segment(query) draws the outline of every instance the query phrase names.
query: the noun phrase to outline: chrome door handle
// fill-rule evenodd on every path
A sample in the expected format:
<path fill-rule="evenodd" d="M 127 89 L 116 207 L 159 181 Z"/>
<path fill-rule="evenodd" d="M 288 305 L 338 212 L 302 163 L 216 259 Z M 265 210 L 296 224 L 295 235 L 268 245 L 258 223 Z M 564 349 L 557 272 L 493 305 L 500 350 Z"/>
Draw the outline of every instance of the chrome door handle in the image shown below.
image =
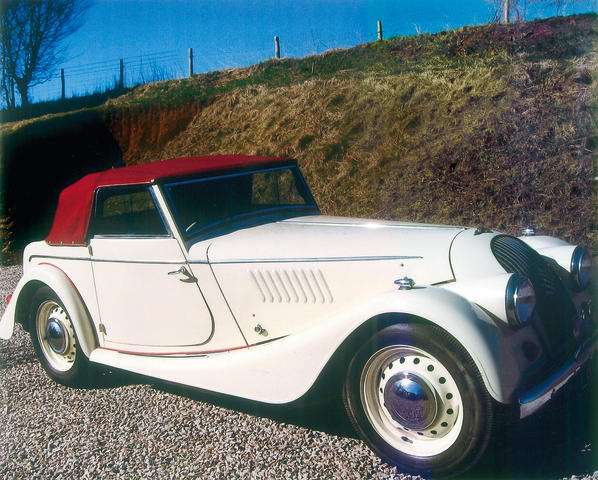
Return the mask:
<path fill-rule="evenodd" d="M 181 279 L 180 280 L 180 281 L 187 282 L 196 282 L 197 278 L 192 275 L 186 268 L 185 266 L 181 266 L 178 270 L 168 272 L 168 275 L 176 275 L 180 274 L 185 276 L 187 278 Z"/>

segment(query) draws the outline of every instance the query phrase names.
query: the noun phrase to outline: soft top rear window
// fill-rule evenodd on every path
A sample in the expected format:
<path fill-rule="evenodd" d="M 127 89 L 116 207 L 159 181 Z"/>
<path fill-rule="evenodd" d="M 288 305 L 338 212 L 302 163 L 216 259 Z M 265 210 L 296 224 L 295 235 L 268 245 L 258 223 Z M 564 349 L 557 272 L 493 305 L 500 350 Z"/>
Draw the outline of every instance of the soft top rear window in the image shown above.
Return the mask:
<path fill-rule="evenodd" d="M 180 229 L 187 238 L 200 234 L 207 234 L 211 232 L 236 228 L 260 221 L 287 218 L 300 215 L 319 213 L 316 204 L 297 167 L 292 166 L 268 169 L 168 183 L 163 186 Z"/>

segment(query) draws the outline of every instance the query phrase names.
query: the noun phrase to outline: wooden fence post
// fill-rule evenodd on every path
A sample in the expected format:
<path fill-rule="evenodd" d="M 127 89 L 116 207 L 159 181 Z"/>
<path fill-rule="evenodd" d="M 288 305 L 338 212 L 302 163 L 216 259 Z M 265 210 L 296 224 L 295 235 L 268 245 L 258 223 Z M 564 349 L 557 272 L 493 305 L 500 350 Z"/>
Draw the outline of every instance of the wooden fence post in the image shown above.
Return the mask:
<path fill-rule="evenodd" d="M 383 36 L 382 27 L 381 21 L 377 21 L 377 40 L 379 41 L 383 40 Z"/>
<path fill-rule="evenodd" d="M 64 68 L 61 68 L 61 96 L 62 100 L 65 100 L 65 75 Z"/>
<path fill-rule="evenodd" d="M 510 0 L 503 0 L 503 17 L 504 23 L 510 23 Z"/>
<path fill-rule="evenodd" d="M 189 48 L 189 54 L 188 52 L 189 58 L 188 62 L 189 66 L 189 77 L 190 79 L 193 75 L 193 49 L 191 48 Z"/>
<path fill-rule="evenodd" d="M 119 88 L 122 89 L 124 88 L 124 63 L 123 59 L 120 59 L 120 73 L 119 84 Z"/>
<path fill-rule="evenodd" d="M 276 59 L 280 59 L 280 48 L 279 37 L 277 36 L 274 37 L 275 47 L 275 57 Z"/>

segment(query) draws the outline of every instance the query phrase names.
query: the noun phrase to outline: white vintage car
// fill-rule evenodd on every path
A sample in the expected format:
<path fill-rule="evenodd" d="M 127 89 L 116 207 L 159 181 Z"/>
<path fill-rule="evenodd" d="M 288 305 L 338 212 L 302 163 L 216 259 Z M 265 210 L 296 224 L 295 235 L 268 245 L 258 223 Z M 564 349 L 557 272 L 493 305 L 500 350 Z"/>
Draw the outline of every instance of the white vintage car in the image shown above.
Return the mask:
<path fill-rule="evenodd" d="M 442 474 L 464 471 L 480 457 L 488 443 L 497 411 L 512 408 L 523 418 L 537 411 L 590 359 L 597 347 L 597 323 L 592 314 L 590 293 L 591 257 L 585 249 L 551 237 L 529 235 L 517 238 L 481 229 L 321 216 L 295 161 L 237 155 L 177 159 L 110 170 L 86 176 L 62 192 L 51 231 L 45 241 L 30 244 L 24 251 L 24 273 L 0 323 L 0 338 L 10 338 L 16 321 L 30 332 L 38 357 L 50 377 L 68 386 L 86 382 L 94 364 L 114 367 L 185 385 L 273 404 L 292 402 L 305 395 L 331 363 L 340 375 L 330 375 L 327 383 L 339 382 L 350 419 L 365 442 L 384 459 L 406 471 Z"/>

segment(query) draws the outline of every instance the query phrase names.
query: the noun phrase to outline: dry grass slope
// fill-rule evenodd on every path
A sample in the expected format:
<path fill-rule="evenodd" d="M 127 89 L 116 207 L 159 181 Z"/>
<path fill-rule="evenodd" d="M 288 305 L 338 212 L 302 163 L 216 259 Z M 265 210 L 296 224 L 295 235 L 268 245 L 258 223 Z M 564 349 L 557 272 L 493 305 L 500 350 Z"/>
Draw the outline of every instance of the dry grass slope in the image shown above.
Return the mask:
<path fill-rule="evenodd" d="M 240 153 L 297 157 L 324 213 L 491 227 L 512 233 L 530 224 L 543 232 L 597 247 L 595 174 L 596 122 L 597 15 L 583 15 L 508 25 L 491 24 L 435 34 L 397 38 L 305 58 L 263 62 L 250 68 L 211 73 L 187 79 L 145 85 L 107 103 L 99 109 L 107 127 L 119 145 L 127 164 L 180 156 L 220 153 Z"/>
<path fill-rule="evenodd" d="M 516 233 L 520 227 L 533 224 L 538 230 L 596 246 L 594 169 L 596 80 L 595 17 L 574 17 L 508 27 L 492 25 L 429 36 L 392 40 L 387 44 L 362 46 L 352 51 L 357 57 L 370 50 L 384 50 L 371 54 L 385 59 L 364 69 L 298 79 L 281 86 L 258 84 L 247 85 L 219 94 L 199 110 L 190 124 L 157 152 L 148 152 L 147 159 L 199 154 L 239 152 L 251 154 L 282 155 L 298 158 L 325 213 L 420 221 L 485 226 Z M 328 56 L 350 54 L 335 51 Z M 326 60 L 314 57 L 313 63 Z"/>

